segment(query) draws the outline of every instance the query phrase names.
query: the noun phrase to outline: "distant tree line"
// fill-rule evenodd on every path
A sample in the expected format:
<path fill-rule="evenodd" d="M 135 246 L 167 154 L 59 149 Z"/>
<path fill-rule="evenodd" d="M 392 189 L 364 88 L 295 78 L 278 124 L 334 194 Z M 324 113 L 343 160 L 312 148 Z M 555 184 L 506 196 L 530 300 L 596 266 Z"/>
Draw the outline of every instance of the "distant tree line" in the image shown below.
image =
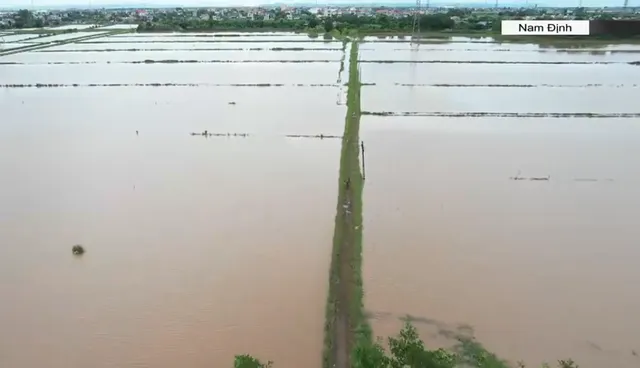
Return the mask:
<path fill-rule="evenodd" d="M 204 20 L 200 18 L 176 17 L 167 17 L 155 19 L 153 21 L 141 23 L 138 27 L 139 32 L 228 30 L 259 29 L 290 30 L 299 31 L 310 30 L 323 31 L 329 33 L 334 30 L 343 33 L 355 30 L 365 32 L 411 32 L 413 28 L 413 16 L 402 16 L 398 17 L 381 14 L 366 16 L 351 14 L 328 16 L 320 18 L 310 14 L 306 14 L 298 19 L 287 19 L 284 14 L 276 14 L 274 18 L 264 19 L 256 19 L 242 18 L 213 20 L 215 19 Z M 448 12 L 440 14 L 425 14 L 419 16 L 419 22 L 420 30 L 424 32 L 453 30 L 457 29 L 476 30 L 492 30 L 493 21 L 484 21 L 475 18 L 465 22 L 456 22 Z"/>
<path fill-rule="evenodd" d="M 12 15 L 4 16 L 4 22 L 0 22 L 0 29 L 14 29 L 39 28 L 55 26 L 64 24 L 75 23 L 97 24 L 106 22 L 109 20 L 105 14 L 100 12 L 94 11 L 70 10 L 58 13 L 45 13 L 35 14 L 31 11 L 27 9 L 22 9 Z"/>
<path fill-rule="evenodd" d="M 33 13 L 28 10 L 24 9 L 18 11 L 13 18 L 11 24 L 12 28 L 39 28 L 45 25 L 43 19 L 34 17 Z M 1 28 L 8 28 L 8 23 L 7 26 Z"/>
<path fill-rule="evenodd" d="M 367 15 L 345 14 L 321 17 L 304 10 L 295 15 L 292 20 L 290 15 L 278 8 L 267 11 L 266 15 L 251 15 L 245 10 L 238 10 L 220 14 L 203 9 L 198 9 L 194 17 L 194 13 L 177 7 L 173 12 L 154 14 L 152 21 L 143 21 L 138 28 L 139 32 L 170 31 L 197 31 L 259 29 L 305 31 L 312 30 L 316 33 L 322 33 L 358 31 L 362 33 L 379 33 L 390 32 L 407 33 L 413 30 L 413 15 L 409 14 L 394 16 L 382 13 Z M 463 8 L 455 8 L 442 13 L 425 14 L 419 15 L 420 32 L 483 32 L 500 33 L 502 19 L 520 20 L 525 19 L 548 19 L 551 14 L 556 15 L 560 14 L 575 19 L 610 19 L 615 16 L 624 18 L 625 14 L 589 13 L 583 8 L 571 8 L 555 11 L 532 8 L 526 9 L 504 9 L 498 12 L 490 11 L 485 12 Z M 379 8 L 374 10 L 390 10 L 387 8 Z M 211 16 L 208 20 L 206 15 Z"/>

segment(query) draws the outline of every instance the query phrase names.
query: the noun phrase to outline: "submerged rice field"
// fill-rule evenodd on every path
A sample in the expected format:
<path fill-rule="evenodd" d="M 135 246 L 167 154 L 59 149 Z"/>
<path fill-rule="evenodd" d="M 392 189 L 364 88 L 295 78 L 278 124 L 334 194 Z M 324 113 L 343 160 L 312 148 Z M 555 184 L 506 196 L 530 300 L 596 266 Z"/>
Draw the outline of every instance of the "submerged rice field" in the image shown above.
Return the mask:
<path fill-rule="evenodd" d="M 5 118 L 0 126 L 0 143 L 9 154 L 0 159 L 2 177 L 0 251 L 0 295 L 13 303 L 0 317 L 0 367 L 42 366 L 66 368 L 70 366 L 117 367 L 141 365 L 157 367 L 196 367 L 231 366 L 234 354 L 251 353 L 279 362 L 280 367 L 320 367 L 327 273 L 330 258 L 340 141 L 334 138 L 343 132 L 344 107 L 338 103 L 340 62 L 343 52 L 340 43 L 322 68 L 312 64 L 245 63 L 241 64 L 107 64 L 122 59 L 136 60 L 140 53 L 28 52 L 5 56 L 0 61 L 75 60 L 101 61 L 94 65 L 0 65 L 0 107 Z M 68 249 L 78 242 L 88 251 L 81 259 L 73 259 Z M 259 58 L 268 59 L 268 53 L 252 52 Z M 213 51 L 205 57 L 215 58 L 220 52 Z M 241 52 L 228 56 L 243 60 Z M 280 87 L 258 87 L 261 83 Z M 207 136 L 190 134 L 207 131 Z M 43 322 L 51 327 L 42 331 Z"/>
<path fill-rule="evenodd" d="M 524 361 L 529 367 L 572 357 L 581 367 L 637 367 L 638 325 L 632 317 L 640 302 L 634 286 L 640 278 L 631 260 L 640 255 L 634 241 L 640 234 L 632 221 L 640 212 L 640 172 L 630 161 L 639 152 L 636 137 L 640 134 L 639 111 L 634 99 L 640 80 L 634 61 L 640 59 L 640 48 L 632 45 L 608 46 L 598 50 L 549 50 L 530 45 L 464 43 L 412 46 L 386 43 L 360 53 L 363 60 L 395 59 L 402 63 L 362 63 L 362 110 L 361 135 L 366 147 L 366 182 L 364 194 L 364 272 L 366 303 L 375 335 L 395 335 L 407 318 L 414 323 L 429 347 L 448 347 L 454 345 L 458 336 L 473 336 L 489 350 L 513 363 Z"/>
<path fill-rule="evenodd" d="M 231 367 L 234 354 L 249 353 L 282 367 L 320 367 L 342 135 L 344 131 L 348 48 L 339 41 L 314 40 L 300 34 L 144 34 L 125 33 L 0 56 L 0 144 L 8 154 L 0 157 L 0 238 L 0 298 L 13 301 L 0 318 L 0 367 Z M 455 334 L 474 335 L 486 348 L 509 360 L 533 364 L 571 357 L 585 368 L 636 367 L 640 326 L 632 317 L 640 302 L 634 287 L 640 278 L 633 261 L 640 254 L 633 242 L 640 234 L 632 222 L 640 210 L 640 173 L 630 161 L 637 154 L 640 111 L 635 100 L 640 84 L 640 48 L 629 44 L 586 49 L 553 48 L 458 38 L 415 45 L 401 39 L 366 38 L 360 47 L 363 116 L 360 135 L 367 150 L 364 198 L 364 301 L 376 336 L 395 335 L 408 316 L 429 346 L 451 346 Z M 88 252 L 77 260 L 69 253 L 73 244 L 82 244 Z"/>

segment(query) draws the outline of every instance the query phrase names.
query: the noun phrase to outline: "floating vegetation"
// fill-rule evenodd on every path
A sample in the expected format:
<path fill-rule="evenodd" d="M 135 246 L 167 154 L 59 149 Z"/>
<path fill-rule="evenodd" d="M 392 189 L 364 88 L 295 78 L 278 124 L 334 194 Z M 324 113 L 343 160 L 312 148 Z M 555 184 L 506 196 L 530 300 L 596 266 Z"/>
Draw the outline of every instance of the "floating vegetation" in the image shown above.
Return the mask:
<path fill-rule="evenodd" d="M 251 48 L 248 50 L 253 51 L 261 51 L 265 50 L 272 51 L 340 51 L 344 49 L 340 48 L 308 48 L 296 47 L 292 48 L 278 47 L 275 47 L 271 48 L 262 49 L 258 48 Z"/>
<path fill-rule="evenodd" d="M 361 115 L 384 116 L 426 117 L 458 117 L 462 118 L 467 117 L 497 117 L 520 118 L 640 118 L 640 113 L 581 113 L 577 112 L 573 113 L 520 113 L 498 112 L 376 112 L 362 111 Z"/>
<path fill-rule="evenodd" d="M 466 88 L 473 87 L 507 88 L 538 88 L 542 87 L 547 88 L 575 88 L 598 87 L 619 88 L 640 87 L 638 84 L 591 84 L 573 85 L 551 84 L 416 84 L 394 83 L 395 86 L 414 87 L 462 87 Z"/>
<path fill-rule="evenodd" d="M 597 182 L 598 180 L 599 179 L 591 178 L 577 178 L 573 180 L 579 182 Z"/>
<path fill-rule="evenodd" d="M 293 135 L 289 134 L 291 135 L 285 135 L 285 137 L 290 138 L 300 138 L 321 139 L 340 139 L 344 138 L 342 136 L 334 135 L 327 135 L 323 134 L 313 135 Z"/>
<path fill-rule="evenodd" d="M 196 136 L 213 137 L 248 137 L 251 135 L 248 133 L 215 133 L 209 132 L 206 130 L 200 133 L 193 132 L 189 134 L 192 136 Z"/>
<path fill-rule="evenodd" d="M 640 62 L 603 61 L 595 61 L 591 62 L 587 61 L 582 62 L 578 61 L 500 61 L 478 60 L 474 61 L 470 60 L 359 60 L 360 63 L 373 63 L 388 64 L 392 63 L 409 64 L 503 64 L 526 65 L 598 65 L 621 64 L 625 64 L 640 65 Z"/>
<path fill-rule="evenodd" d="M 513 53 L 511 52 L 528 53 L 573 53 L 578 54 L 583 53 L 596 54 L 598 55 L 609 54 L 640 53 L 640 49 L 618 50 L 579 49 L 533 49 L 529 50 L 523 49 L 497 48 L 486 48 L 482 49 L 478 48 L 473 49 L 465 48 L 413 48 L 415 49 L 407 48 L 398 48 L 393 51 L 409 51 L 416 52 L 414 51 L 422 52 L 426 51 L 433 52 L 506 52 Z"/>
<path fill-rule="evenodd" d="M 277 83 L 273 84 L 269 83 L 226 84 L 204 83 L 111 83 L 101 84 L 97 83 L 85 84 L 55 84 L 38 83 L 34 84 L 0 84 L 0 88 L 58 88 L 81 87 L 338 87 L 338 84 L 281 84 Z"/>
<path fill-rule="evenodd" d="M 252 134 L 246 133 L 229 133 L 231 132 L 224 133 L 220 133 L 210 132 L 207 130 L 199 133 L 195 132 L 190 133 L 191 136 L 216 137 L 241 137 L 245 138 L 253 135 Z M 310 135 L 308 134 L 288 134 L 283 137 L 290 138 L 295 138 L 318 139 L 342 139 L 342 136 L 335 135 L 321 134 Z"/>
<path fill-rule="evenodd" d="M 550 175 L 545 177 L 522 177 L 518 175 L 509 178 L 510 180 L 521 181 L 519 180 L 538 181 L 549 181 L 550 179 Z"/>
<path fill-rule="evenodd" d="M 590 178 L 577 178 L 573 180 L 577 182 L 596 182 L 601 181 L 610 182 L 614 182 L 614 179 L 608 178 L 604 179 Z"/>
<path fill-rule="evenodd" d="M 72 253 L 75 255 L 81 255 L 85 253 L 85 250 L 82 245 L 77 244 L 72 247 Z"/>
<path fill-rule="evenodd" d="M 522 173 L 519 171 L 517 172 L 519 173 L 512 177 L 509 177 L 509 180 L 518 181 L 550 181 L 551 176 L 549 175 L 541 177 L 524 177 L 520 175 Z M 603 179 L 591 178 L 577 178 L 572 181 L 579 182 L 599 182 L 597 181 L 613 182 L 614 180 L 610 178 Z"/>

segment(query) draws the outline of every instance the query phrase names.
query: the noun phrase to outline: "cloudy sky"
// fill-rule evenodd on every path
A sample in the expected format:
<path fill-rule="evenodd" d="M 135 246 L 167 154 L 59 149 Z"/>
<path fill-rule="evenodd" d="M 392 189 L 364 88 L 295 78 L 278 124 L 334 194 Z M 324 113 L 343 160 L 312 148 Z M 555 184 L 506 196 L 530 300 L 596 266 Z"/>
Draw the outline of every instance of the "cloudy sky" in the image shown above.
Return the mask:
<path fill-rule="evenodd" d="M 55 6 L 59 6 L 67 4 L 79 5 L 84 4 L 88 5 L 92 1 L 94 6 L 109 5 L 145 4 L 162 6 L 164 4 L 180 4 L 183 6 L 213 6 L 236 5 L 250 5 L 274 3 L 284 3 L 288 4 L 303 3 L 314 3 L 315 0 L 67 0 L 33 0 L 34 5 L 38 7 Z M 341 3 L 358 4 L 385 3 L 392 3 L 397 2 L 404 3 L 413 2 L 410 0 L 380 0 L 376 1 L 368 0 L 318 0 L 318 4 L 337 4 Z M 528 4 L 537 4 L 543 6 L 553 5 L 558 6 L 577 6 L 580 0 L 529 0 Z M 582 0 L 583 6 L 621 6 L 625 0 Z M 0 8 L 5 7 L 20 7 L 29 8 L 32 2 L 31 0 L 0 0 Z M 451 4 L 462 3 L 466 4 L 471 3 L 494 3 L 496 0 L 431 0 L 432 4 L 442 3 Z M 511 4 L 516 3 L 526 4 L 527 0 L 500 0 L 498 1 Z M 640 0 L 629 0 L 630 6 L 640 6 Z M 427 0 L 422 0 L 424 4 Z"/>

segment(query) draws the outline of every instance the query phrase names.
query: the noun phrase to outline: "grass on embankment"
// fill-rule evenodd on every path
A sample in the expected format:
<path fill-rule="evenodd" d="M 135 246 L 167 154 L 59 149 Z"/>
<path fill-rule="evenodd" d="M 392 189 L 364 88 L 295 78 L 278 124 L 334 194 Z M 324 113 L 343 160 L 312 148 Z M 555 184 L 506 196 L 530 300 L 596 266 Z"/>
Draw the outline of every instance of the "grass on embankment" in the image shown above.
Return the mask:
<path fill-rule="evenodd" d="M 363 230 L 363 198 L 364 180 L 360 167 L 360 149 L 359 130 L 361 114 L 361 85 L 358 60 L 358 42 L 353 42 L 350 56 L 349 73 L 349 87 L 347 101 L 347 119 L 351 118 L 350 123 L 346 125 L 344 135 L 351 138 L 347 150 L 347 158 L 349 165 L 352 190 L 352 196 L 351 201 L 354 220 L 353 237 L 353 256 L 351 266 L 355 283 L 353 290 L 354 294 L 350 308 L 350 313 L 352 325 L 355 329 L 354 333 L 354 346 L 363 342 L 368 343 L 372 341 L 372 333 L 365 314 L 364 305 L 364 292 L 362 276 Z"/>
<path fill-rule="evenodd" d="M 338 198 L 330 273 L 328 298 L 327 302 L 323 359 L 323 368 L 332 368 L 336 363 L 338 351 L 346 351 L 350 353 L 355 342 L 364 337 L 370 340 L 371 334 L 364 315 L 363 304 L 363 293 L 361 272 L 362 232 L 362 201 L 363 179 L 360 169 L 359 154 L 360 90 L 360 83 L 358 69 L 358 42 L 351 42 L 349 77 L 347 97 L 347 108 L 341 153 Z M 337 324 L 339 314 L 346 315 L 348 323 L 347 336 L 341 336 Z M 347 346 L 337 346 L 346 342 Z"/>

